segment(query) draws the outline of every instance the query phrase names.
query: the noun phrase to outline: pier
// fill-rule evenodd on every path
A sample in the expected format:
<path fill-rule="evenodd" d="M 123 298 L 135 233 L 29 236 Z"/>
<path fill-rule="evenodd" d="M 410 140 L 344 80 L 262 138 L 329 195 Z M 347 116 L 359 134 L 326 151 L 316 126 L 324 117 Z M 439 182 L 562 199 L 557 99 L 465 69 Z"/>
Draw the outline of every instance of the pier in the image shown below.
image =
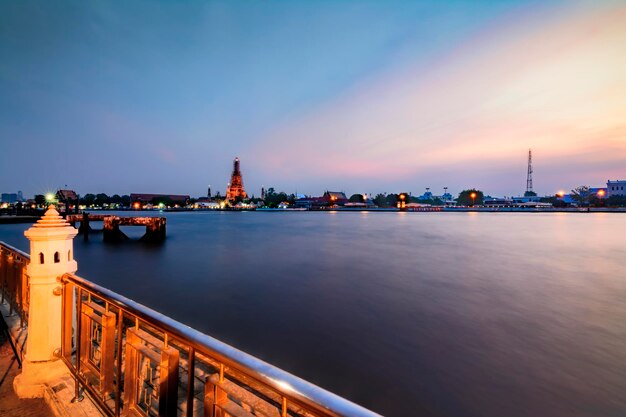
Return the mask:
<path fill-rule="evenodd" d="M 164 241 L 166 236 L 166 217 L 148 217 L 126 216 L 120 216 L 104 214 L 94 214 L 85 212 L 78 215 L 68 215 L 66 219 L 73 227 L 80 223 L 78 232 L 83 235 L 84 239 L 88 240 L 89 233 L 93 230 L 91 227 L 92 222 L 99 221 L 103 221 L 103 240 L 106 242 L 118 242 L 128 240 L 128 236 L 120 230 L 120 226 L 143 226 L 147 230 L 140 240 L 143 241 L 156 243 Z"/>

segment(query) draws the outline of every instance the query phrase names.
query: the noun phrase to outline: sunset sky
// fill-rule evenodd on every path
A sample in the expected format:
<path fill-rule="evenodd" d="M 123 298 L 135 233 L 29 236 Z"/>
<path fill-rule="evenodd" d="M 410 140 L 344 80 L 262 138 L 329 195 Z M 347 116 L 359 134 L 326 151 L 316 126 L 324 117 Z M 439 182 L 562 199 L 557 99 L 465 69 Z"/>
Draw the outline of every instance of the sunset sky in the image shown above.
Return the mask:
<path fill-rule="evenodd" d="M 2 1 L 0 5 L 0 191 L 31 195 L 67 186 L 81 193 L 98 192 L 125 194 L 140 192 L 204 195 L 208 185 L 224 193 L 234 156 L 240 156 L 247 192 L 258 195 L 262 185 L 290 192 L 320 194 L 326 189 L 368 193 L 409 191 L 420 195 L 427 186 L 438 195 L 446 185 L 453 194 L 473 186 L 493 195 L 519 195 L 525 188 L 527 151 L 533 148 L 535 190 L 542 195 L 581 185 L 602 186 L 609 179 L 626 179 L 626 2 L 414 1 L 291 1 L 206 2 Z"/>

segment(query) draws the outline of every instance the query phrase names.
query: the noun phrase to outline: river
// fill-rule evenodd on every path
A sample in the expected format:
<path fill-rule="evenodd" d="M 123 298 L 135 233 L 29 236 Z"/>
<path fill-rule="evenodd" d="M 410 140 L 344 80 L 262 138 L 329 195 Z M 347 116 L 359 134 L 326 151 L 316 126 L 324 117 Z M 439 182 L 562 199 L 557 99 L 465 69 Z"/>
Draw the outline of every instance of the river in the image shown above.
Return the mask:
<path fill-rule="evenodd" d="M 626 215 L 610 213 L 420 213 L 362 212 L 167 212 L 167 241 L 157 247 L 133 241 L 117 244 L 103 244 L 101 234 L 92 234 L 89 242 L 75 239 L 75 254 L 81 275 L 355 402 L 388 416 L 626 416 Z M 28 252 L 28 242 L 22 232 L 31 225 L 0 225 L 0 239 Z M 144 232 L 139 228 L 121 228 L 135 239 Z"/>

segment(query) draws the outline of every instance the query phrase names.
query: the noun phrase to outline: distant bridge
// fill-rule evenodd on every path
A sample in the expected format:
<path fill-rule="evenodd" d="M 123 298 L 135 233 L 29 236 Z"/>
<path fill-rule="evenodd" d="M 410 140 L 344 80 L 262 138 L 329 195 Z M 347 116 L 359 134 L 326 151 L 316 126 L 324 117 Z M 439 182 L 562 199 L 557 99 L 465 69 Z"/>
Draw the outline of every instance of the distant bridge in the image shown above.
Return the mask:
<path fill-rule="evenodd" d="M 88 240 L 89 231 L 92 231 L 90 223 L 96 221 L 103 221 L 103 238 L 105 242 L 117 242 L 130 239 L 120 230 L 120 226 L 145 226 L 146 231 L 140 240 L 150 242 L 160 242 L 166 239 L 166 217 L 127 217 L 105 214 L 94 214 L 85 212 L 80 214 L 67 215 L 66 219 L 72 226 L 76 227 L 76 223 L 80 223 L 78 230 L 84 235 L 84 240 Z"/>

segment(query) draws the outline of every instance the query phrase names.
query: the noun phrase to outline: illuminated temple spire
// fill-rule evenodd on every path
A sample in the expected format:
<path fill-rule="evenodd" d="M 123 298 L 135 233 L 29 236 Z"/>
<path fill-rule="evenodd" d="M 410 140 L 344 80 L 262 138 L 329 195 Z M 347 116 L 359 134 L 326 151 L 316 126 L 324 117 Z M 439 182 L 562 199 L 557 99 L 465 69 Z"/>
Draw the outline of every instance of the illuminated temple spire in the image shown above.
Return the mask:
<path fill-rule="evenodd" d="M 226 199 L 231 201 L 239 197 L 243 199 L 247 197 L 243 184 L 240 168 L 240 162 L 238 156 L 233 163 L 233 171 L 231 176 L 231 180 L 229 186 L 227 190 Z"/>

